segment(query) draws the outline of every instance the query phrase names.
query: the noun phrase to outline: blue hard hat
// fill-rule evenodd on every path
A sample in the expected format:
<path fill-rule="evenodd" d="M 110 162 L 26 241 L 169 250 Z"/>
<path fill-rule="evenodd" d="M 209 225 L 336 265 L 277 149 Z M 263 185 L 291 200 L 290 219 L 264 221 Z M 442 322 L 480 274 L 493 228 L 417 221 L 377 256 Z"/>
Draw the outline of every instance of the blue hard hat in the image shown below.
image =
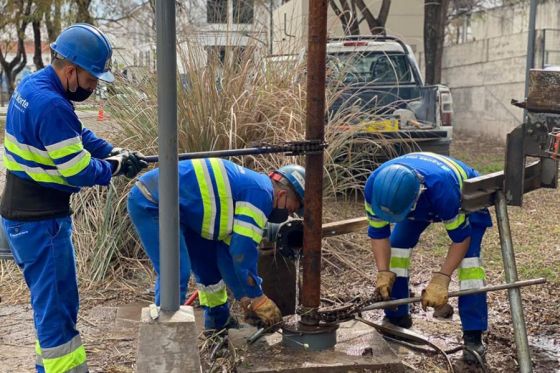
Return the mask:
<path fill-rule="evenodd" d="M 66 60 L 82 68 L 96 78 L 110 83 L 114 81 L 114 77 L 110 70 L 111 68 L 112 48 L 106 36 L 100 30 L 93 26 L 85 23 L 77 23 L 66 28 L 51 45 L 51 49 L 58 55 L 62 57 Z"/>
<path fill-rule="evenodd" d="M 285 178 L 289 184 L 291 186 L 298 196 L 302 205 L 304 200 L 305 182 L 305 170 L 302 166 L 291 164 L 293 165 L 289 165 L 283 166 L 273 172 L 278 174 Z"/>
<path fill-rule="evenodd" d="M 376 175 L 372 185 L 373 189 L 370 203 L 374 213 L 379 218 L 385 221 L 394 223 L 403 221 L 412 209 L 420 195 L 421 183 L 419 175 L 412 168 L 399 164 L 392 164 L 387 166 L 380 168 Z"/>

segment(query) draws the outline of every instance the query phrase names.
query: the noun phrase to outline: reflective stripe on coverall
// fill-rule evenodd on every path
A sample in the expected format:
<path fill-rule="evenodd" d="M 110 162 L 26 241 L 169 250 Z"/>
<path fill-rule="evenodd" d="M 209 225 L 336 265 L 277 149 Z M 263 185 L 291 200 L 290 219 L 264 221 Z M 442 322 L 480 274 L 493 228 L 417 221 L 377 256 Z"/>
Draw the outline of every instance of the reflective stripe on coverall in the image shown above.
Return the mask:
<path fill-rule="evenodd" d="M 179 162 L 179 202 L 181 233 L 181 302 L 185 299 L 187 283 L 191 268 L 196 277 L 200 303 L 205 307 L 205 327 L 210 328 L 221 328 L 229 317 L 226 288 L 226 284 L 237 299 L 246 296 L 253 298 L 262 294 L 261 280 L 257 273 L 258 245 L 262 237 L 263 229 L 272 208 L 272 185 L 270 179 L 266 176 L 221 159 L 203 159 Z M 128 202 L 129 213 L 145 249 L 153 263 L 158 275 L 156 282 L 156 302 L 159 302 L 159 255 L 158 208 L 159 192 L 157 183 L 159 170 L 155 169 L 143 175 L 130 192 Z"/>
<path fill-rule="evenodd" d="M 466 179 L 478 176 L 477 172 L 462 162 L 449 157 L 426 152 L 408 154 L 394 159 L 381 165 L 368 179 L 365 190 L 365 208 L 369 223 L 368 234 L 370 238 L 379 239 L 390 237 L 391 249 L 390 268 L 397 276 L 391 295 L 395 299 L 409 297 L 409 279 L 410 259 L 412 248 L 416 245 L 421 234 L 431 223 L 441 221 L 444 225 L 451 240 L 457 244 L 470 237 L 470 244 L 467 252 L 458 269 L 458 276 L 461 289 L 484 287 L 485 275 L 480 258 L 481 242 L 486 229 L 492 225 L 488 210 L 484 209 L 467 215 L 460 210 L 462 185 Z M 423 179 L 423 183 L 426 188 L 418 200 L 415 208 L 404 221 L 396 223 L 392 232 L 389 223 L 376 217 L 369 202 L 371 197 L 373 181 L 378 170 L 391 164 L 404 164 L 415 170 Z M 463 330 L 487 330 L 487 310 L 486 293 L 459 297 L 459 309 Z M 409 305 L 398 306 L 396 311 L 386 310 L 387 317 L 405 316 L 409 311 Z"/>

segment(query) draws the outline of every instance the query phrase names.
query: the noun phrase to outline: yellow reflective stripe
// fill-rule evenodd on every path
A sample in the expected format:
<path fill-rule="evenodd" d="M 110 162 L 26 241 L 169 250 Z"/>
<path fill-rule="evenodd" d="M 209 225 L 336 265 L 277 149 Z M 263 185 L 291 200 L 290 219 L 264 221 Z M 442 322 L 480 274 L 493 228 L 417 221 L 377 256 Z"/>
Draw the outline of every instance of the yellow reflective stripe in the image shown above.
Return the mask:
<path fill-rule="evenodd" d="M 221 306 L 227 302 L 227 292 L 225 286 L 220 290 L 212 292 L 208 292 L 203 290 L 198 291 L 199 298 L 199 302 L 201 306 L 212 307 Z"/>
<path fill-rule="evenodd" d="M 43 364 L 46 372 L 52 373 L 77 372 L 87 372 L 86 359 L 86 354 L 85 349 L 83 345 L 82 345 L 72 352 L 64 356 L 58 358 L 48 359 L 43 357 Z M 83 367 L 83 370 L 76 368 Z"/>
<path fill-rule="evenodd" d="M 263 230 L 257 227 L 250 223 L 235 219 L 233 227 L 233 232 L 240 235 L 250 238 L 258 244 L 261 242 L 262 238 Z"/>
<path fill-rule="evenodd" d="M 390 259 L 390 268 L 399 268 L 408 269 L 410 266 L 410 258 L 392 257 Z"/>
<path fill-rule="evenodd" d="M 460 226 L 465 222 L 466 218 L 465 214 L 461 213 L 462 214 L 458 214 L 455 218 L 448 220 L 444 221 L 444 225 L 446 229 L 446 230 L 450 231 L 456 229 Z"/>
<path fill-rule="evenodd" d="M 43 362 L 46 372 L 51 373 L 76 372 L 87 372 L 86 353 L 80 337 L 81 336 L 77 335 L 71 340 L 62 345 L 50 348 L 40 348 L 43 359 Z"/>
<path fill-rule="evenodd" d="M 219 227 L 218 238 L 221 239 L 225 237 L 231 233 L 231 230 L 233 218 L 233 205 L 229 180 L 227 173 L 221 159 L 211 158 L 210 162 L 218 190 L 217 192 L 219 197 L 220 207 Z"/>
<path fill-rule="evenodd" d="M 222 240 L 225 243 L 229 246 L 231 243 L 231 237 L 232 239 L 231 235 L 228 235 L 227 237 Z"/>
<path fill-rule="evenodd" d="M 396 273 L 397 277 L 408 277 L 408 270 L 410 266 L 410 261 L 411 249 L 395 248 L 391 248 L 390 266 L 390 270 L 395 273 Z"/>
<path fill-rule="evenodd" d="M 59 159 L 72 154 L 77 153 L 83 150 L 83 144 L 80 142 L 79 144 L 75 144 L 53 151 L 49 151 L 49 154 L 52 159 Z"/>
<path fill-rule="evenodd" d="M 469 268 L 459 268 L 458 273 L 458 278 L 460 281 L 471 280 L 484 280 L 485 278 L 485 272 L 484 268 L 480 267 L 471 267 Z"/>
<path fill-rule="evenodd" d="M 374 215 L 375 215 L 370 204 L 367 202 L 365 202 L 365 207 L 366 213 L 373 216 Z"/>
<path fill-rule="evenodd" d="M 39 167 L 31 167 L 19 164 L 10 156 L 4 153 L 3 157 L 3 161 L 6 168 L 11 171 L 19 171 L 24 172 L 35 181 L 39 182 L 52 183 L 63 185 L 70 185 L 60 174 L 57 170 L 45 170 Z"/>
<path fill-rule="evenodd" d="M 468 177 L 464 169 L 457 163 L 451 159 L 448 158 L 435 153 L 427 152 L 423 153 L 426 154 L 430 156 L 439 160 L 444 163 L 454 172 L 456 176 L 459 181 L 460 186 L 462 189 L 463 181 L 468 179 Z"/>
<path fill-rule="evenodd" d="M 14 138 L 6 133 L 4 141 L 4 145 L 6 149 L 15 154 L 23 159 L 44 165 L 51 166 L 55 165 L 52 159 L 48 155 L 48 153 L 27 145 L 16 142 Z"/>
<path fill-rule="evenodd" d="M 209 179 L 208 170 L 204 160 L 196 159 L 192 161 L 192 162 L 203 204 L 203 221 L 201 233 L 203 238 L 210 239 L 214 239 L 213 235 L 214 233 L 214 225 L 216 210 L 213 187 Z"/>
<path fill-rule="evenodd" d="M 35 364 L 39 366 L 43 367 L 43 361 L 41 349 L 38 340 L 36 340 L 35 343 L 35 351 L 36 355 Z"/>
<path fill-rule="evenodd" d="M 253 219 L 257 224 L 259 228 L 264 229 L 267 219 L 265 214 L 258 208 L 252 204 L 248 202 L 237 202 L 235 206 L 235 215 L 242 215 L 247 216 Z"/>
<path fill-rule="evenodd" d="M 45 147 L 51 158 L 56 159 L 62 158 L 68 155 L 79 152 L 83 149 L 83 145 L 81 140 L 81 136 L 77 136 L 75 137 L 66 139 L 56 143 L 50 145 L 46 145 Z"/>
<path fill-rule="evenodd" d="M 377 229 L 382 228 L 388 225 L 389 223 L 385 221 L 382 220 L 369 218 L 368 220 L 369 222 L 369 226 L 370 226 Z"/>
<path fill-rule="evenodd" d="M 61 174 L 65 177 L 70 177 L 75 175 L 87 168 L 91 160 L 91 154 L 85 150 L 73 158 L 69 161 L 62 164 L 58 165 L 58 168 Z"/>

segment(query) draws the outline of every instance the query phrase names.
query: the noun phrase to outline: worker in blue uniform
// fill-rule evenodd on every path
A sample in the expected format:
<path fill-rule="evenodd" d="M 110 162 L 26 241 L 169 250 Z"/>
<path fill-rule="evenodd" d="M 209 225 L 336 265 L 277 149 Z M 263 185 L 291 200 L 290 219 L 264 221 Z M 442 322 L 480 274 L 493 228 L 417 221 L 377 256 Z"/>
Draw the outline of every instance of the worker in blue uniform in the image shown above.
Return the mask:
<path fill-rule="evenodd" d="M 118 175 L 134 176 L 146 165 L 136 153 L 114 147 L 83 126 L 76 114 L 72 102 L 84 101 L 93 93 L 99 80 L 110 82 L 114 79 L 110 71 L 112 49 L 106 37 L 96 28 L 87 24 L 75 24 L 64 30 L 51 45 L 54 58 L 51 65 L 24 78 L 12 95 L 7 111 L 3 161 L 7 171 L 5 186 L 0 207 L 4 229 L 15 261 L 21 269 L 30 292 L 37 338 L 35 351 L 37 372 L 57 373 L 68 372 L 87 372 L 86 353 L 76 326 L 79 301 L 72 233 L 70 196 L 82 187 L 97 185 L 108 185 L 112 177 Z"/>
<path fill-rule="evenodd" d="M 178 172 L 179 183 L 180 245 L 180 301 L 184 302 L 191 269 L 195 275 L 200 304 L 204 309 L 204 322 L 206 330 L 218 330 L 235 326 L 235 320 L 231 318 L 227 300 L 226 285 L 230 288 L 235 298 L 241 302 L 247 316 L 256 316 L 266 325 L 274 325 L 281 321 L 282 315 L 275 303 L 263 294 L 260 278 L 257 271 L 258 248 L 267 221 L 279 223 L 287 220 L 289 215 L 303 207 L 304 181 L 304 168 L 294 165 L 283 166 L 269 175 L 258 173 L 226 160 L 210 158 L 180 161 Z M 141 176 L 129 194 L 128 211 L 146 252 L 153 264 L 157 275 L 155 286 L 155 302 L 158 306 L 160 300 L 159 231 L 159 194 L 158 183 L 159 169 L 154 169 Z"/>
<path fill-rule="evenodd" d="M 482 238 L 487 228 L 493 225 L 487 209 L 467 214 L 461 211 L 461 192 L 464 181 L 479 174 L 460 160 L 428 152 L 421 152 L 404 155 L 384 163 L 371 174 L 365 185 L 365 207 L 369 222 L 368 233 L 371 241 L 377 268 L 376 294 L 385 299 L 401 299 L 409 296 L 409 272 L 411 252 L 423 231 L 433 222 L 442 222 L 452 242 L 447 255 L 439 271 L 433 273 L 431 281 L 422 293 L 422 305 L 424 309 L 429 306 L 438 310 L 447 306 L 448 288 L 452 274 L 458 267 L 458 277 L 461 289 L 481 288 L 485 283 L 485 274 L 480 257 Z M 486 297 L 484 293 L 459 297 L 459 311 L 463 329 L 464 345 L 483 356 L 485 351 L 481 335 L 487 328 L 488 315 Z M 411 328 L 412 322 L 408 305 L 403 305 L 394 310 L 385 310 L 385 321 L 404 328 Z M 468 361 L 474 361 L 474 356 L 466 351 L 463 358 Z M 392 231 L 389 223 L 396 223 Z"/>

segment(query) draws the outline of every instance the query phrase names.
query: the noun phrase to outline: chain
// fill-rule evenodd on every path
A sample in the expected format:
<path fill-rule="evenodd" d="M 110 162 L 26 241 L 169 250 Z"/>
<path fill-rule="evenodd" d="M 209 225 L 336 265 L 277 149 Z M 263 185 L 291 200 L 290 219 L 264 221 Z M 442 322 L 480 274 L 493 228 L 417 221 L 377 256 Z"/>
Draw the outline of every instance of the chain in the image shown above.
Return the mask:
<path fill-rule="evenodd" d="M 317 311 L 316 316 L 316 320 L 327 324 L 336 324 L 353 319 L 355 315 L 360 313 L 363 308 L 382 300 L 380 297 L 375 297 L 364 299 L 358 297 L 348 302 L 344 302 L 321 307 Z M 301 314 L 301 307 L 298 307 L 298 313 Z"/>

